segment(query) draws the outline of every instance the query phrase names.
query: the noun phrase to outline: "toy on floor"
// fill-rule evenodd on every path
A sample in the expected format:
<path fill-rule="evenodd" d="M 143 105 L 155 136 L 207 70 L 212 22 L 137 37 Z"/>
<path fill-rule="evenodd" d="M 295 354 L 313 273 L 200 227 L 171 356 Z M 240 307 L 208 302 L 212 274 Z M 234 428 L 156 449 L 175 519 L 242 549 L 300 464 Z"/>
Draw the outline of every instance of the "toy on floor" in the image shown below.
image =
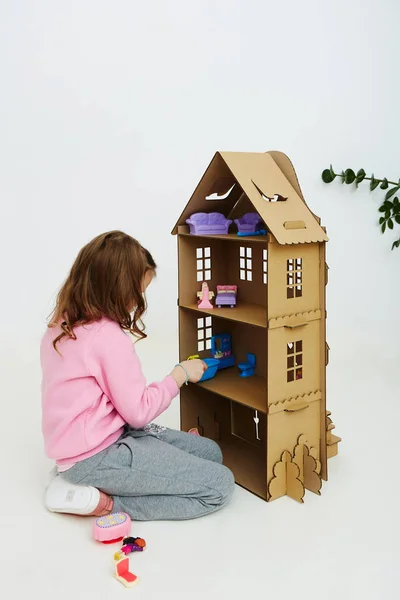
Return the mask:
<path fill-rule="evenodd" d="M 247 362 L 239 363 L 238 366 L 241 372 L 240 373 L 240 377 L 246 378 L 247 377 L 253 376 L 255 374 L 256 358 L 255 354 L 251 353 L 247 353 Z"/>
<path fill-rule="evenodd" d="M 237 289 L 237 285 L 217 285 L 217 290 L 215 302 L 219 309 L 223 306 L 229 306 L 233 309 L 236 305 Z"/>
<path fill-rule="evenodd" d="M 211 355 L 213 358 L 218 360 L 218 369 L 220 370 L 226 368 L 231 367 L 235 365 L 235 357 L 232 353 L 232 338 L 230 334 L 224 333 L 226 334 L 219 334 L 212 336 L 211 341 Z"/>
<path fill-rule="evenodd" d="M 122 546 L 120 550 L 114 554 L 114 559 L 118 560 L 124 556 L 122 555 L 127 555 L 134 552 L 143 552 L 146 548 L 146 543 L 144 539 L 139 537 L 127 537 L 123 539 Z"/>
<path fill-rule="evenodd" d="M 117 512 L 95 519 L 93 526 L 93 533 L 94 539 L 105 544 L 115 543 L 121 541 L 124 537 L 130 533 L 131 527 L 131 518 L 125 513 L 121 512 Z"/>
<path fill-rule="evenodd" d="M 190 234 L 195 235 L 224 235 L 228 234 L 228 230 L 233 220 L 226 219 L 223 213 L 213 212 L 211 213 L 195 213 L 188 219 L 186 221 L 190 228 Z"/>
<path fill-rule="evenodd" d="M 200 301 L 198 304 L 198 308 L 203 309 L 212 309 L 214 308 L 210 301 L 214 296 L 214 292 L 210 291 L 207 282 L 203 282 L 201 291 L 197 293 L 197 297 L 198 297 Z"/>
<path fill-rule="evenodd" d="M 243 237 L 248 236 L 259 236 L 266 235 L 267 231 L 265 229 L 261 229 L 254 232 L 242 232 L 238 231 L 237 234 L 237 236 Z"/>
<path fill-rule="evenodd" d="M 129 559 L 125 556 L 116 562 L 115 566 L 115 570 L 114 577 L 121 583 L 126 587 L 132 587 L 138 583 L 139 578 L 129 570 Z"/>

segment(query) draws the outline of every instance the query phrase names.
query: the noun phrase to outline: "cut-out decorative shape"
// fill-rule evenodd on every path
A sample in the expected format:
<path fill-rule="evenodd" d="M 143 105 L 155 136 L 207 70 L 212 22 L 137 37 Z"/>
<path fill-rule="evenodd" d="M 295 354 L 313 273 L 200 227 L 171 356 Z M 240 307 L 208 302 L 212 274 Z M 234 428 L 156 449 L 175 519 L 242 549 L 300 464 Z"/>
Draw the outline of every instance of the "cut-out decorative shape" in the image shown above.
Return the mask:
<path fill-rule="evenodd" d="M 260 194 L 263 200 L 267 202 L 276 202 L 287 201 L 288 198 L 276 193 L 271 197 L 267 196 L 257 184 L 252 180 L 253 185 L 254 185 Z"/>
<path fill-rule="evenodd" d="M 303 504 L 303 498 L 305 490 L 304 486 L 299 477 L 300 471 L 296 463 L 294 463 L 291 453 L 288 451 L 284 451 L 279 462 L 275 464 L 273 471 L 274 476 L 271 480 L 268 487 L 269 499 L 272 500 L 280 497 L 286 495 Z"/>
<path fill-rule="evenodd" d="M 321 464 L 317 458 L 317 451 L 315 448 L 311 448 L 305 435 L 299 435 L 298 442 L 294 450 L 294 456 L 293 460 L 299 469 L 299 478 L 303 483 L 305 488 L 320 496 L 320 490 L 322 485 L 322 481 L 320 475 Z"/>
<path fill-rule="evenodd" d="M 284 227 L 286 230 L 305 229 L 306 227 L 304 221 L 287 221 L 285 222 L 284 223 Z"/>
<path fill-rule="evenodd" d="M 259 421 L 258 412 L 259 411 L 255 410 L 255 415 L 253 418 L 253 420 L 255 424 L 255 429 L 256 439 L 259 440 L 260 440 L 259 433 Z"/>
<path fill-rule="evenodd" d="M 205 197 L 206 200 L 215 200 L 219 201 L 227 199 L 231 193 L 235 186 L 235 184 L 233 184 L 228 190 L 228 191 L 222 194 L 218 194 L 218 192 L 215 192 Z"/>

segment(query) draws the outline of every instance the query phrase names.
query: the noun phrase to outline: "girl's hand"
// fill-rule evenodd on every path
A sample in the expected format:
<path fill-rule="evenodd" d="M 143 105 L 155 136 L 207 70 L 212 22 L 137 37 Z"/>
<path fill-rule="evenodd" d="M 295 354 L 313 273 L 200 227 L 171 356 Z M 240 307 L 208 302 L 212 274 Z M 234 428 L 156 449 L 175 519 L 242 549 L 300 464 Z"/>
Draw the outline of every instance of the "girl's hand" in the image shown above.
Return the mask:
<path fill-rule="evenodd" d="M 185 369 L 189 377 L 189 382 L 195 383 L 199 381 L 202 377 L 207 367 L 206 363 L 199 359 L 183 361 L 179 364 L 183 366 L 176 366 L 171 374 L 177 383 L 180 388 L 186 381 L 186 376 Z"/>

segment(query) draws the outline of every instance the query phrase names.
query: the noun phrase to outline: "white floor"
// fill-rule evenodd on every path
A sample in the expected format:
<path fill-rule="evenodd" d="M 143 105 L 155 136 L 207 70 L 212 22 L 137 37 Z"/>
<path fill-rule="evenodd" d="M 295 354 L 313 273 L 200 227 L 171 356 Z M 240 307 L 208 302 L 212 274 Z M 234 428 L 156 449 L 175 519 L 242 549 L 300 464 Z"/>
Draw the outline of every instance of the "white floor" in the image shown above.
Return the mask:
<path fill-rule="evenodd" d="M 142 599 L 171 598 L 178 600 L 226 597 L 235 600 L 245 597 L 306 600 L 339 598 L 398 599 L 399 543 L 398 476 L 400 467 L 398 442 L 399 416 L 398 367 L 395 362 L 369 363 L 367 348 L 364 360 L 350 361 L 352 352 L 344 349 L 340 356 L 332 354 L 329 370 L 329 408 L 332 412 L 337 434 L 343 437 L 339 456 L 329 461 L 329 482 L 324 484 L 321 498 L 308 492 L 303 506 L 286 498 L 267 504 L 240 488 L 236 490 L 233 502 L 224 510 L 207 518 L 191 522 L 135 523 L 131 534 L 146 538 L 148 551 L 131 559 L 132 569 L 142 580 L 134 590 L 126 590 L 112 578 L 114 548 L 97 544 L 91 537 L 92 520 L 48 514 L 43 507 L 42 499 L 50 463 L 44 459 L 40 429 L 39 369 L 36 359 L 17 369 L 11 352 L 3 383 L 3 418 L 0 422 L 3 460 L 0 510 L 0 596 L 11 600 L 40 595 L 44 599 L 117 598 L 135 594 Z M 141 352 L 145 369 L 150 377 L 160 375 L 167 366 L 166 349 L 158 353 L 150 342 L 144 342 Z M 178 406 L 176 402 L 162 420 L 169 426 L 178 426 Z"/>

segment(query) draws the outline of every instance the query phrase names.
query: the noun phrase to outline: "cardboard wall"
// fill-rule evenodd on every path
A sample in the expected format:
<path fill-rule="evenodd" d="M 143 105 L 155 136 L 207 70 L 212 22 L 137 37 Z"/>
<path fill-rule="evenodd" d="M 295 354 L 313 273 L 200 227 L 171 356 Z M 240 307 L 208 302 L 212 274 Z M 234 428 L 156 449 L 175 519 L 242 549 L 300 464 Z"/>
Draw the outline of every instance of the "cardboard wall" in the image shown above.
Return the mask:
<path fill-rule="evenodd" d="M 268 243 L 268 319 L 320 309 L 320 294 L 319 279 L 320 275 L 319 250 L 319 244 L 303 244 L 282 246 L 276 243 Z M 287 260 L 302 258 L 302 297 L 287 298 Z"/>
<path fill-rule="evenodd" d="M 300 435 L 304 435 L 311 447 L 315 448 L 319 458 L 320 454 L 320 428 L 321 406 L 320 400 L 312 400 L 303 404 L 307 407 L 297 411 L 289 412 L 283 407 L 279 412 L 268 415 L 268 454 L 267 477 L 269 483 L 273 475 L 273 470 L 274 466 L 281 458 L 283 451 L 288 450 L 292 455 L 298 439 Z"/>
<path fill-rule="evenodd" d="M 320 361 L 321 357 L 320 346 L 320 320 L 308 322 L 305 326 L 292 329 L 281 327 L 268 330 L 268 346 L 273 349 L 270 353 L 268 367 L 268 404 L 274 404 L 284 400 L 313 392 L 320 389 Z M 288 344 L 295 344 L 300 341 L 302 345 L 301 359 L 302 379 L 287 381 L 288 370 L 292 369 L 288 365 L 288 359 L 293 355 L 288 355 Z M 294 358 L 298 355 L 294 353 Z"/>

